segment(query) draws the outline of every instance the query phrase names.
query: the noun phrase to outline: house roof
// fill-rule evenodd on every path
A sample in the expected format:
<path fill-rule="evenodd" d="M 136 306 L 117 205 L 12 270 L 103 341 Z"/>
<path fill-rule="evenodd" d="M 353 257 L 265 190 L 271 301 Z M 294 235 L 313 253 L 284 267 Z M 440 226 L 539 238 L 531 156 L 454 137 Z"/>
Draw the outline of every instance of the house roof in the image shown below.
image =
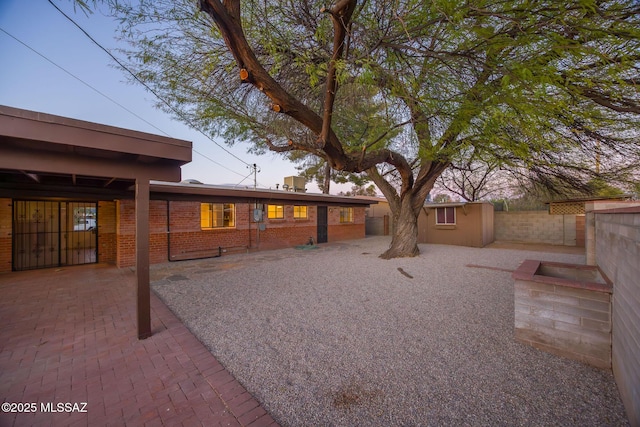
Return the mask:
<path fill-rule="evenodd" d="M 40 188 L 51 186 L 57 188 L 65 186 L 81 190 L 88 188 L 99 189 L 124 189 L 129 187 L 135 179 L 143 177 L 147 179 L 180 180 L 180 166 L 191 161 L 191 142 L 110 126 L 0 105 L 0 186 L 17 189 Z"/>
<path fill-rule="evenodd" d="M 489 202 L 479 201 L 474 201 L 472 202 L 459 202 L 437 203 L 425 203 L 424 207 L 429 208 L 451 207 L 458 207 L 467 205 L 472 204 L 490 204 Z"/>
<path fill-rule="evenodd" d="M 241 188 L 204 184 L 151 181 L 150 188 L 153 198 L 159 198 L 204 200 L 243 199 L 253 202 L 257 200 L 264 203 L 276 203 L 280 202 L 287 203 L 297 202 L 311 204 L 325 204 L 351 206 L 366 206 L 377 203 L 377 201 L 360 199 L 355 197 L 339 196 L 315 193 L 291 192 L 292 191 Z"/>

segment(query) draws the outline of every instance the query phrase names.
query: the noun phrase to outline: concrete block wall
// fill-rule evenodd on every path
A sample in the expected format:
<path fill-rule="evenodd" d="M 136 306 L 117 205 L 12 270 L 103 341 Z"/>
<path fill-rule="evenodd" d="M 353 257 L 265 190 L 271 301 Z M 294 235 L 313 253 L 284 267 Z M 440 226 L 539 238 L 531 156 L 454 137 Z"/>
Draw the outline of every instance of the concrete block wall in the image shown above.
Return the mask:
<path fill-rule="evenodd" d="M 563 245 L 568 246 L 576 246 L 577 242 L 577 229 L 576 225 L 577 221 L 577 215 L 560 215 L 563 220 Z"/>
<path fill-rule="evenodd" d="M 606 370 L 611 367 L 611 292 L 566 286 L 516 278 L 514 288 L 515 316 L 515 337 L 519 341 L 550 353 L 580 361 Z"/>
<path fill-rule="evenodd" d="M 615 377 L 631 426 L 640 426 L 640 230 L 640 209 L 620 209 L 595 213 L 595 257 L 598 265 L 614 284 L 613 301 L 612 366 Z"/>
<path fill-rule="evenodd" d="M 8 198 L 0 198 L 0 273 L 5 272 L 10 272 L 12 269 L 12 200 Z"/>
<path fill-rule="evenodd" d="M 633 208 L 640 207 L 640 201 L 594 201 L 585 203 L 586 218 L 585 219 L 585 237 L 586 263 L 590 265 L 597 265 L 596 254 L 596 226 L 595 213 L 598 211 L 603 211 L 617 209 L 635 210 Z M 602 242 L 606 247 L 606 242 Z"/>
<path fill-rule="evenodd" d="M 544 211 L 525 211 L 503 212 L 498 211 L 494 213 L 494 228 L 495 240 L 560 245 L 576 246 L 576 237 L 575 232 L 576 224 L 575 215 L 551 215 Z"/>

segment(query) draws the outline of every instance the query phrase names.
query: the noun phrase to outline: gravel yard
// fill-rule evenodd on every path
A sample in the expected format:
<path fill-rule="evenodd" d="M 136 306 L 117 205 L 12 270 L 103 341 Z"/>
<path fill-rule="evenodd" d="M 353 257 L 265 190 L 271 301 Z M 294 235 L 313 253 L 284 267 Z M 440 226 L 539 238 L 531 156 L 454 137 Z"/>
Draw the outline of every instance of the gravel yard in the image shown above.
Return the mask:
<path fill-rule="evenodd" d="M 510 274 L 525 258 L 584 263 L 584 256 L 503 249 L 481 249 L 440 245 L 420 245 L 421 253 L 417 258 L 383 260 L 378 257 L 389 245 L 389 238 L 373 237 L 365 239 L 324 245 L 314 250 L 283 249 L 204 260 L 170 263 L 152 267 L 152 289 L 266 409 L 283 426 L 328 426 L 453 425 L 460 426 L 529 425 L 599 426 L 628 424 L 611 372 L 603 371 L 533 349 L 513 339 L 513 281 Z"/>

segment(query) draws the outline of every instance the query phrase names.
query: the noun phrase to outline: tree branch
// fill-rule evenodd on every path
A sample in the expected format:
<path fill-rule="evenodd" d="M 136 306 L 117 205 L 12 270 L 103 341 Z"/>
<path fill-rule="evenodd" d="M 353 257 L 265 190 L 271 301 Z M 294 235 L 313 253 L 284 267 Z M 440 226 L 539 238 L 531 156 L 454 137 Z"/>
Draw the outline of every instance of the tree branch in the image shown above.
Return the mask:
<path fill-rule="evenodd" d="M 328 68 L 323 111 L 323 121 L 320 135 L 320 139 L 323 146 L 327 144 L 330 136 L 334 102 L 338 86 L 336 77 L 337 71 L 337 62 L 342 56 L 345 44 L 344 42 L 347 34 L 347 28 L 356 5 L 356 0 L 341 0 L 332 8 L 327 10 L 323 8 L 322 12 L 328 12 L 332 18 L 334 31 L 333 53 Z"/>
<path fill-rule="evenodd" d="M 200 9 L 208 14 L 220 31 L 227 46 L 234 57 L 240 69 L 245 69 L 248 74 L 246 81 L 252 84 L 270 98 L 273 105 L 278 105 L 284 114 L 288 115 L 309 129 L 317 135 L 321 134 L 323 126 L 323 119 L 318 115 L 290 94 L 277 82 L 273 79 L 260 62 L 246 39 L 240 18 L 240 1 L 225 0 L 223 5 L 220 0 L 200 0 Z M 323 149 L 334 169 L 343 170 L 347 160 L 342 145 L 333 131 L 330 129 Z"/>

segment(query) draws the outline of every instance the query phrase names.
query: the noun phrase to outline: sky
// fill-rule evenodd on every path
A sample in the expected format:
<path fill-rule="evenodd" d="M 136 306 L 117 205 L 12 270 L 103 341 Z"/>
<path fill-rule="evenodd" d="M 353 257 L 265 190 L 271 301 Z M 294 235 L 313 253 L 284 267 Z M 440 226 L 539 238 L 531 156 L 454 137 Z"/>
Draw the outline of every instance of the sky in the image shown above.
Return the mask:
<path fill-rule="evenodd" d="M 207 184 L 226 184 L 253 187 L 253 171 L 247 166 L 255 163 L 260 171 L 257 175 L 258 187 L 275 189 L 276 184 L 282 185 L 284 177 L 298 175 L 295 165 L 272 153 L 259 156 L 247 153 L 248 144 L 239 144 L 229 147 L 220 139 L 215 140 L 238 158 L 226 152 L 202 134 L 175 120 L 169 115 L 154 107 L 155 97 L 141 85 L 129 83 L 124 71 L 115 68 L 113 60 L 46 0 L 0 0 L 0 105 L 46 113 L 191 141 L 193 146 L 192 162 L 182 167 L 182 179 L 195 179 Z M 103 46 L 117 56 L 116 24 L 113 20 L 98 12 L 86 15 L 79 9 L 75 11 L 72 0 L 51 0 Z M 320 192 L 314 183 L 307 183 L 307 192 Z M 334 184 L 331 190 L 333 194 L 346 189 Z"/>

